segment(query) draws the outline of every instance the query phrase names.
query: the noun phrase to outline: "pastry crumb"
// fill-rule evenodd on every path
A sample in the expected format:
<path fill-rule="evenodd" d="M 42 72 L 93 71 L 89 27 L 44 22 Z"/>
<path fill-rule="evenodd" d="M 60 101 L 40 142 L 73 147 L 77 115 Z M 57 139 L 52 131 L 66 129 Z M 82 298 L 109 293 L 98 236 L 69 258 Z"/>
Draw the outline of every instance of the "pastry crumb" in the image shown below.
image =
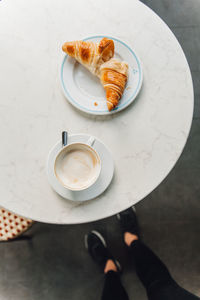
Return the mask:
<path fill-rule="evenodd" d="M 98 106 L 98 103 L 96 102 L 93 103 L 95 104 L 93 105 Z"/>

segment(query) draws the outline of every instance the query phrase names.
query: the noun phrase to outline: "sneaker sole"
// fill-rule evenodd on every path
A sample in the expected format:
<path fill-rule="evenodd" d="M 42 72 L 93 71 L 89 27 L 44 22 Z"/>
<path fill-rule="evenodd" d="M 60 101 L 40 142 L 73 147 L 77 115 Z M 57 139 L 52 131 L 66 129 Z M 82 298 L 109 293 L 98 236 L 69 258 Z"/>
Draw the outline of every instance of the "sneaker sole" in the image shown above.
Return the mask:
<path fill-rule="evenodd" d="M 91 233 L 95 234 L 101 241 L 103 244 L 106 249 L 107 247 L 107 246 L 106 242 L 104 238 L 98 231 L 92 230 Z M 88 234 L 87 236 L 86 234 L 84 239 L 85 239 L 84 243 L 85 241 L 85 247 L 88 251 L 88 240 L 87 242 L 88 238 Z"/>
<path fill-rule="evenodd" d="M 136 210 L 135 206 L 133 206 L 131 207 L 134 213 L 136 214 Z M 117 214 L 117 219 L 120 220 L 121 218 L 120 213 Z"/>
<path fill-rule="evenodd" d="M 122 272 L 122 268 L 118 260 L 114 260 L 114 262 L 117 268 L 118 272 Z"/>

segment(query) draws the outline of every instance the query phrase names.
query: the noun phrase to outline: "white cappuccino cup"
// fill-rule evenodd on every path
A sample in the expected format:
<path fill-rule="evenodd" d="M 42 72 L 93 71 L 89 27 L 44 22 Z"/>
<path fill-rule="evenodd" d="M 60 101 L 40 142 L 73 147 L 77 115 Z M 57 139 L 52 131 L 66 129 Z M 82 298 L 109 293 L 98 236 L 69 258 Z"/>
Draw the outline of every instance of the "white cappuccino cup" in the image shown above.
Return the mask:
<path fill-rule="evenodd" d="M 54 169 L 55 175 L 60 184 L 66 188 L 73 191 L 80 191 L 88 188 L 95 183 L 99 176 L 101 171 L 101 161 L 99 156 L 92 146 L 94 145 L 95 139 L 94 137 L 90 137 L 86 143 L 77 143 L 79 142 L 74 143 L 64 146 L 57 155 L 55 161 L 54 165 Z"/>

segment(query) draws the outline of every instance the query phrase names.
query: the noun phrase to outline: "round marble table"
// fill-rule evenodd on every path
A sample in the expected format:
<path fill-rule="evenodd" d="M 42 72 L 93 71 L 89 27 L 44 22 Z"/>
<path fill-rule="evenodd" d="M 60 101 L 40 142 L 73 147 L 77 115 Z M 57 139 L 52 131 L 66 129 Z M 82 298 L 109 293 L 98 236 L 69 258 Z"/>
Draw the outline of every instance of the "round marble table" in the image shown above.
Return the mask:
<path fill-rule="evenodd" d="M 20 215 L 44 222 L 70 224 L 89 222 L 113 215 L 127 208 L 141 200 L 157 187 L 171 170 L 177 161 L 185 145 L 190 129 L 193 112 L 193 89 L 190 71 L 184 54 L 177 40 L 167 26 L 154 12 L 137 0 L 109 1 L 55 0 L 42 1 L 36 0 L 17 0 L 13 2 L 0 1 L 0 36 L 1 40 L 0 53 L 0 134 L 1 138 L 0 157 L 0 205 Z M 59 75 L 63 54 L 61 50 L 61 44 L 67 40 L 81 39 L 86 36 L 95 35 L 100 33 L 116 36 L 125 41 L 138 53 L 143 64 L 144 78 L 143 87 L 136 101 L 124 111 L 108 117 L 89 116 L 79 112 L 68 103 L 62 93 Z M 62 129 L 66 129 L 73 133 L 89 133 L 98 137 L 111 149 L 115 163 L 115 175 L 109 188 L 99 198 L 83 203 L 75 203 L 62 198 L 51 189 L 46 176 L 46 161 L 49 150 L 59 140 Z"/>

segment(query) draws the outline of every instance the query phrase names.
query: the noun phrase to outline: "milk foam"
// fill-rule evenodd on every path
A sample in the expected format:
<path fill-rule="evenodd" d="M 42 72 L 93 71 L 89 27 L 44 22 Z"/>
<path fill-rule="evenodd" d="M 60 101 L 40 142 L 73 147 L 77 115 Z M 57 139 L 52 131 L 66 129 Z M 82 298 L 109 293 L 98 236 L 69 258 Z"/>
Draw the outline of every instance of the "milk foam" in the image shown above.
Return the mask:
<path fill-rule="evenodd" d="M 57 175 L 63 184 L 69 187 L 76 189 L 80 189 L 90 185 L 91 182 L 96 178 L 99 168 L 99 164 L 96 157 L 92 151 L 85 147 L 80 148 L 76 148 L 66 152 L 62 154 L 57 163 L 56 171 Z"/>

